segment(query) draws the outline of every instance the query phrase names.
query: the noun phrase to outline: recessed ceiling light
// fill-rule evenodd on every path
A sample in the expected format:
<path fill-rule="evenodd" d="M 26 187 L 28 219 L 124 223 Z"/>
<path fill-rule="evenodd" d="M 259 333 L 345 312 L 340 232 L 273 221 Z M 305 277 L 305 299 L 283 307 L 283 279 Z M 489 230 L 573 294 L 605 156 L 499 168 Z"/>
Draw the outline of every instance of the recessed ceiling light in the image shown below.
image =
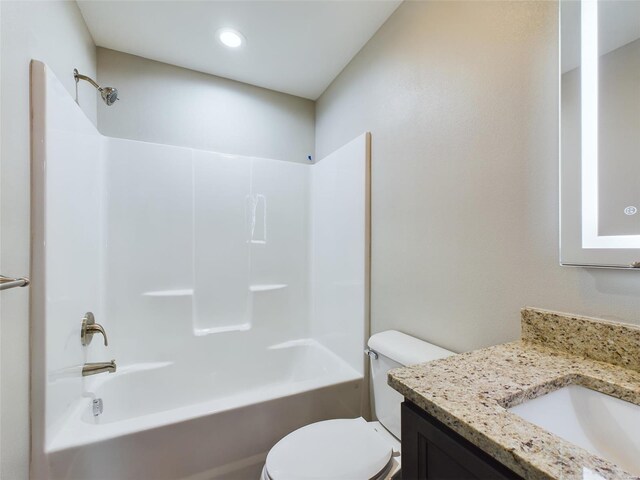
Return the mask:
<path fill-rule="evenodd" d="M 217 35 L 220 42 L 224 45 L 230 48 L 237 48 L 243 45 L 244 41 L 244 37 L 237 31 L 229 28 L 225 28 L 218 31 Z"/>

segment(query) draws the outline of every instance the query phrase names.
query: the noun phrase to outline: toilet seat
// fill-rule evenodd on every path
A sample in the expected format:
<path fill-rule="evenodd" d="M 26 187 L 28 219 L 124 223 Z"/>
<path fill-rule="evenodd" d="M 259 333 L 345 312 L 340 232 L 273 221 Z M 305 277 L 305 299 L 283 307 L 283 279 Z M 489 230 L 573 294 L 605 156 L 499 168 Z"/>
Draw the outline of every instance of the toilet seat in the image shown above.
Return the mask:
<path fill-rule="evenodd" d="M 263 478 L 270 480 L 349 480 L 360 479 L 365 480 L 382 478 L 390 469 L 393 463 L 392 455 L 393 451 L 392 445 L 379 434 L 362 418 L 355 419 L 341 419 L 324 421 L 308 425 L 293 432 L 282 439 L 272 448 L 267 457 Z"/>

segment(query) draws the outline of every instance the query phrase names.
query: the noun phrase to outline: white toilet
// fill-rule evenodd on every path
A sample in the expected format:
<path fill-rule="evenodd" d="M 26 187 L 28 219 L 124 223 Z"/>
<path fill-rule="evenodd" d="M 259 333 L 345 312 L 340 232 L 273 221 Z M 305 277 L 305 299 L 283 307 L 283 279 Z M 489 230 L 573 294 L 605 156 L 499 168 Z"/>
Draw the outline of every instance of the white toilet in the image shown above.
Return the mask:
<path fill-rule="evenodd" d="M 367 349 L 370 359 L 373 390 L 372 409 L 378 421 L 366 422 L 363 418 L 327 420 L 304 426 L 284 437 L 270 450 L 260 480 L 379 480 L 391 478 L 400 468 L 400 405 L 404 397 L 387 385 L 387 372 L 392 368 L 421 363 L 454 355 L 451 352 L 397 331 L 390 330 L 373 335 L 369 340 Z"/>

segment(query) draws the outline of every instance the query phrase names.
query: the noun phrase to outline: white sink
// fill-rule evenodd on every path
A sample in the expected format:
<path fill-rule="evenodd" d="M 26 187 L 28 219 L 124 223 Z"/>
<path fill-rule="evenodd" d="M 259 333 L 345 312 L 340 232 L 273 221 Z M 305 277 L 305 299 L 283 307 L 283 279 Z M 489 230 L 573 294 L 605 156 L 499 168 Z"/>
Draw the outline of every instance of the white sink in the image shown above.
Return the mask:
<path fill-rule="evenodd" d="M 571 385 L 508 409 L 513 413 L 590 452 L 614 463 L 633 475 L 640 475 L 640 406 L 579 386 Z"/>

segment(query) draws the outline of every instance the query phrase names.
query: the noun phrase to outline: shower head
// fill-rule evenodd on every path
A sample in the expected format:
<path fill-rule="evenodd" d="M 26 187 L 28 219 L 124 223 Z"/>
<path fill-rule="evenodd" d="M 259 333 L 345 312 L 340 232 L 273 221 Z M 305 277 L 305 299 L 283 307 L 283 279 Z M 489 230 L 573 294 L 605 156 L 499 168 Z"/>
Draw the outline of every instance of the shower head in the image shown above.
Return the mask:
<path fill-rule="evenodd" d="M 76 102 L 77 100 L 77 85 L 80 80 L 85 80 L 96 88 L 100 93 L 103 100 L 107 106 L 112 106 L 118 99 L 118 90 L 113 87 L 102 87 L 95 82 L 94 80 L 87 76 L 80 74 L 77 69 L 74 69 L 74 76 L 76 83 Z"/>
<path fill-rule="evenodd" d="M 102 98 L 108 107 L 112 105 L 118 100 L 118 89 L 111 87 L 104 87 L 99 89 Z"/>

